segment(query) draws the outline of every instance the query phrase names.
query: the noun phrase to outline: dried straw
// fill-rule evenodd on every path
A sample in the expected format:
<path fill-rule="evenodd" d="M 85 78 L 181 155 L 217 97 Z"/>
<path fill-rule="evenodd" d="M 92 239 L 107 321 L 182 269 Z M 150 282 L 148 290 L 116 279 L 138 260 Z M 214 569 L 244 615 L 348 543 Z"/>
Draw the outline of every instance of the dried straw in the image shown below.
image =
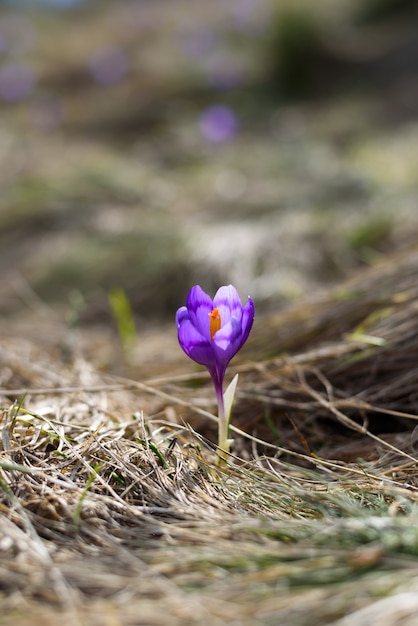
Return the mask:
<path fill-rule="evenodd" d="M 1 349 L 2 401 L 0 472 L 0 584 L 2 604 L 0 623 L 93 625 L 166 624 L 169 615 L 170 624 L 326 624 L 377 623 L 387 611 L 393 624 L 410 624 L 416 609 L 418 530 L 416 504 L 418 498 L 415 441 L 418 322 L 418 254 L 378 267 L 325 297 L 278 316 L 259 319 L 245 357 L 235 368 L 240 374 L 239 396 L 234 411 L 235 446 L 229 467 L 221 471 L 214 466 L 215 421 L 210 383 L 202 373 L 136 382 L 99 373 L 81 359 L 66 364 L 36 342 L 4 336 Z"/>

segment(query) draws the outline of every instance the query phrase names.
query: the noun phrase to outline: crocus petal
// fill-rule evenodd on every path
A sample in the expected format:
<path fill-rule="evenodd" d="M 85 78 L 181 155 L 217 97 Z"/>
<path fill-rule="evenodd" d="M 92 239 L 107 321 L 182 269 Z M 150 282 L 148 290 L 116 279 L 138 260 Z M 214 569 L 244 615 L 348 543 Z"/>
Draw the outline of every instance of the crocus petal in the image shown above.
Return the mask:
<path fill-rule="evenodd" d="M 227 365 L 242 345 L 241 340 L 241 323 L 233 318 L 215 334 L 212 344 L 216 359 L 216 362 L 226 368 Z"/>
<path fill-rule="evenodd" d="M 220 287 L 215 295 L 213 302 L 214 306 L 218 308 L 221 316 L 222 324 L 223 325 L 228 322 L 232 317 L 240 321 L 242 317 L 242 304 L 238 292 L 233 285 L 226 286 Z"/>
<path fill-rule="evenodd" d="M 178 330 L 178 339 L 181 346 L 184 351 L 191 359 L 200 364 L 206 366 L 209 370 L 213 370 L 215 366 L 215 355 L 211 344 L 195 327 L 191 321 L 186 319 L 186 320 L 182 322 Z"/>
<path fill-rule="evenodd" d="M 242 319 L 241 323 L 242 329 L 241 347 L 246 341 L 248 337 L 252 327 L 254 321 L 255 309 L 253 300 L 249 296 L 247 302 L 243 309 Z"/>
<path fill-rule="evenodd" d="M 209 341 L 210 339 L 210 326 L 209 313 L 213 310 L 214 306 L 211 298 L 203 291 L 199 285 L 192 287 L 188 295 L 186 302 L 186 306 L 188 310 L 191 321 L 198 331 Z"/>
<path fill-rule="evenodd" d="M 179 308 L 176 314 L 176 322 L 177 328 L 179 328 L 183 321 L 188 320 L 190 319 L 189 314 L 187 307 L 183 306 L 184 307 Z"/>

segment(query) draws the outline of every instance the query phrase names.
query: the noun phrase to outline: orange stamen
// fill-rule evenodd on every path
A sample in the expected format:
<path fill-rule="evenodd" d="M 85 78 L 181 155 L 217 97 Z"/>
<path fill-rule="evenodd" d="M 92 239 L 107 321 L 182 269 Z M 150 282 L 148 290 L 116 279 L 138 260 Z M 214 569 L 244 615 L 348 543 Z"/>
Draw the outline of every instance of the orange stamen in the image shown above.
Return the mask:
<path fill-rule="evenodd" d="M 210 337 L 211 341 L 212 341 L 215 334 L 221 327 L 221 318 L 220 313 L 218 308 L 215 308 L 208 314 L 210 318 Z"/>

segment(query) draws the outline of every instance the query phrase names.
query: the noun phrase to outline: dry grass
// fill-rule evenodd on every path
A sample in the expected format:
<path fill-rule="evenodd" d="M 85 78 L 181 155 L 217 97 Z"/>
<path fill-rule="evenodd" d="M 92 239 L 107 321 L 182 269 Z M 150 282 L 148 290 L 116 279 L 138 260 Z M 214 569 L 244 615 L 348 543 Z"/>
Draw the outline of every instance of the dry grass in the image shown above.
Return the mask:
<path fill-rule="evenodd" d="M 142 382 L 101 375 L 80 357 L 65 364 L 59 353 L 19 338 L 3 337 L 1 350 L 2 408 L 0 581 L 2 613 L 0 624 L 77 624 L 106 626 L 148 624 L 186 624 L 341 624 L 412 624 L 416 613 L 418 531 L 416 505 L 418 495 L 415 443 L 418 255 L 386 264 L 292 316 L 259 320 L 246 355 L 255 356 L 236 365 L 241 374 L 239 398 L 235 408 L 235 454 L 225 471 L 215 470 L 211 389 L 201 373 Z"/>

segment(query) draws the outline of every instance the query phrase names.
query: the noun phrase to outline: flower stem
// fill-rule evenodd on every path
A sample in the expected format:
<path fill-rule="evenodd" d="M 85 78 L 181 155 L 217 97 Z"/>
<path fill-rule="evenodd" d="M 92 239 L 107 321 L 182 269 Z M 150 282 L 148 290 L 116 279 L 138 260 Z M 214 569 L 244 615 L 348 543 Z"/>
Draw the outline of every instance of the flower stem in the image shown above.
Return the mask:
<path fill-rule="evenodd" d="M 229 425 L 227 416 L 225 414 L 223 387 L 222 383 L 215 381 L 214 382 L 218 406 L 218 446 L 217 453 L 218 455 L 216 465 L 222 466 L 228 462 L 228 455 L 230 447 L 230 442 L 228 437 Z"/>

